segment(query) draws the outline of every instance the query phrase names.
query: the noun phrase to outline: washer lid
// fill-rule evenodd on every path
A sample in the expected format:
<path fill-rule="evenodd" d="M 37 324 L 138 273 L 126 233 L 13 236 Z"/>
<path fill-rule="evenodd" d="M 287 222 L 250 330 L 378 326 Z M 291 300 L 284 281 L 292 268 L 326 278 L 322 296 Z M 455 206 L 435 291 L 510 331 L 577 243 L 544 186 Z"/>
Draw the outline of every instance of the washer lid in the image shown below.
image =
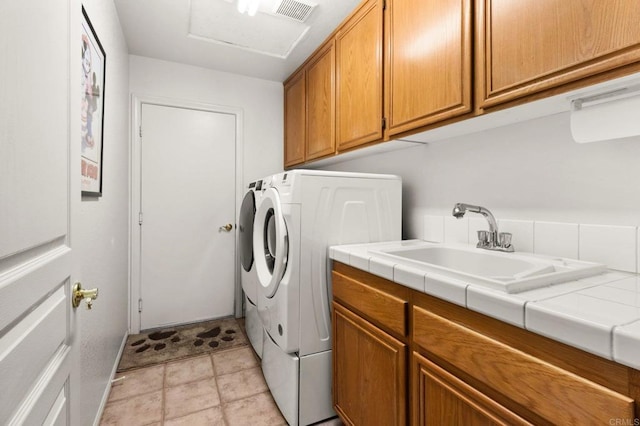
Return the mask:
<path fill-rule="evenodd" d="M 254 219 L 256 210 L 255 205 L 255 196 L 254 191 L 250 190 L 245 195 L 242 202 L 239 217 L 239 248 L 241 264 L 244 270 L 248 272 L 250 271 L 254 261 L 253 252 L 253 235 Z"/>
<path fill-rule="evenodd" d="M 273 297 L 286 270 L 288 254 L 288 236 L 285 222 L 278 193 L 274 188 L 270 188 L 265 191 L 256 213 L 253 237 L 253 244 L 256 272 L 265 295 L 269 298 Z"/>

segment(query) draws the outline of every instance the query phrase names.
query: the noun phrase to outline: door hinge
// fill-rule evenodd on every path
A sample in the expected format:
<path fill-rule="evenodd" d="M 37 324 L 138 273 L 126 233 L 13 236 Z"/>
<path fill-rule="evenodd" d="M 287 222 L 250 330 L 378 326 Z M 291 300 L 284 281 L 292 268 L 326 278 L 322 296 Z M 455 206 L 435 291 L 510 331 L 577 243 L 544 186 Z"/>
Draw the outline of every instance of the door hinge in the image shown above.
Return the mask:
<path fill-rule="evenodd" d="M 138 312 L 141 313 L 142 311 L 142 301 L 141 297 L 138 301 Z"/>
<path fill-rule="evenodd" d="M 139 212 L 139 225 L 141 226 L 143 223 L 143 213 L 141 212 Z"/>
<path fill-rule="evenodd" d="M 387 121 L 386 117 L 383 117 L 382 120 L 382 130 L 385 130 L 386 129 Z"/>
<path fill-rule="evenodd" d="M 140 125 L 139 130 L 139 137 L 142 137 L 142 129 Z"/>

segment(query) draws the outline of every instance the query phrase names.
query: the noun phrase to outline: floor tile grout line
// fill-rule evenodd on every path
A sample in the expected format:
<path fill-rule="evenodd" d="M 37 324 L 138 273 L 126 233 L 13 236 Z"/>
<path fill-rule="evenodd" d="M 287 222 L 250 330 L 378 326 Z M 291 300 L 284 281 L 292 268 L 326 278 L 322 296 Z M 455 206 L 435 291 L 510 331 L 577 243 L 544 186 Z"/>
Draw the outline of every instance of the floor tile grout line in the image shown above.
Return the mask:
<path fill-rule="evenodd" d="M 228 425 L 229 423 L 226 417 L 226 414 L 221 392 L 219 386 L 216 373 L 214 357 L 212 352 L 209 356 L 213 372 L 214 380 L 220 404 L 219 404 L 222 417 L 223 421 L 225 425 Z"/>
<path fill-rule="evenodd" d="M 167 387 L 166 385 L 167 367 L 167 363 L 163 363 L 163 380 L 162 387 L 161 416 L 161 425 L 163 426 L 165 422 L 166 400 L 166 391 Z"/>

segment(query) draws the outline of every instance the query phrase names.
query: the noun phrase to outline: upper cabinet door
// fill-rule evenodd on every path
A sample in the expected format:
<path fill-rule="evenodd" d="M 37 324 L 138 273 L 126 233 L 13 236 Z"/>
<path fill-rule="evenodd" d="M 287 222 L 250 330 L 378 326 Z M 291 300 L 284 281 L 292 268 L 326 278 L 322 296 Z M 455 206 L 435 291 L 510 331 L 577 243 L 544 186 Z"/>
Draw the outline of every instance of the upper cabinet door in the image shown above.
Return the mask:
<path fill-rule="evenodd" d="M 336 107 L 337 147 L 338 151 L 382 139 L 383 51 L 382 47 L 383 37 L 383 15 L 382 0 L 371 0 L 361 5 L 357 12 L 346 22 L 336 37 L 337 94 Z"/>
<path fill-rule="evenodd" d="M 393 135 L 460 115 L 472 111 L 471 101 L 472 81 L 471 0 L 392 0 L 388 2 L 387 57 L 387 116 L 389 120 L 389 134 Z"/>
<path fill-rule="evenodd" d="M 524 96 L 615 69 L 638 61 L 640 57 L 640 1 L 634 0 L 596 1 L 590 0 L 477 0 L 477 55 L 478 61 L 477 75 L 478 101 L 480 107 L 489 107 Z"/>
<path fill-rule="evenodd" d="M 305 162 L 306 124 L 306 109 L 305 86 L 305 72 L 302 71 L 285 82 L 284 89 L 284 104 L 285 109 L 284 124 L 285 131 L 284 138 L 284 166 L 288 167 Z"/>
<path fill-rule="evenodd" d="M 335 153 L 335 54 L 333 41 L 330 41 L 310 62 L 306 68 L 307 84 L 306 92 L 307 98 L 307 136 L 306 159 L 310 160 Z"/>

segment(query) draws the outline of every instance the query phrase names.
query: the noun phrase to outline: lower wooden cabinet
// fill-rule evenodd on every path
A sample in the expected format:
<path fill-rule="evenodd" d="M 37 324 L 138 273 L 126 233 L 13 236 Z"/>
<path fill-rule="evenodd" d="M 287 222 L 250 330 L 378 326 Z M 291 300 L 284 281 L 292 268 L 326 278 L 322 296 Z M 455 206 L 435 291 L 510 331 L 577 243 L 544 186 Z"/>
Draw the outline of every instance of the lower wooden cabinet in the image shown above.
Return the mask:
<path fill-rule="evenodd" d="M 334 362 L 333 366 L 334 388 L 334 404 L 337 411 L 347 424 L 360 425 L 402 426 L 406 424 L 406 367 L 407 345 L 394 338 L 358 316 L 338 303 L 333 302 L 333 316 Z"/>
<path fill-rule="evenodd" d="M 414 351 L 412 358 L 412 371 L 414 387 L 412 392 L 413 418 L 412 424 L 421 425 L 525 425 L 531 424 L 497 403 L 482 393 Z"/>
<path fill-rule="evenodd" d="M 400 285 L 334 261 L 333 284 L 334 406 L 341 419 L 348 425 L 505 425 L 602 424 L 631 425 L 640 424 L 640 371 L 616 363 Z"/>
<path fill-rule="evenodd" d="M 479 383 L 515 405 L 532 411 L 538 421 L 563 424 L 605 424 L 610 419 L 616 418 L 631 421 L 634 414 L 634 400 L 575 374 L 494 339 L 422 307 L 413 306 L 414 327 L 412 338 L 417 350 L 422 350 L 435 359 L 441 359 L 464 373 L 467 382 Z"/>

